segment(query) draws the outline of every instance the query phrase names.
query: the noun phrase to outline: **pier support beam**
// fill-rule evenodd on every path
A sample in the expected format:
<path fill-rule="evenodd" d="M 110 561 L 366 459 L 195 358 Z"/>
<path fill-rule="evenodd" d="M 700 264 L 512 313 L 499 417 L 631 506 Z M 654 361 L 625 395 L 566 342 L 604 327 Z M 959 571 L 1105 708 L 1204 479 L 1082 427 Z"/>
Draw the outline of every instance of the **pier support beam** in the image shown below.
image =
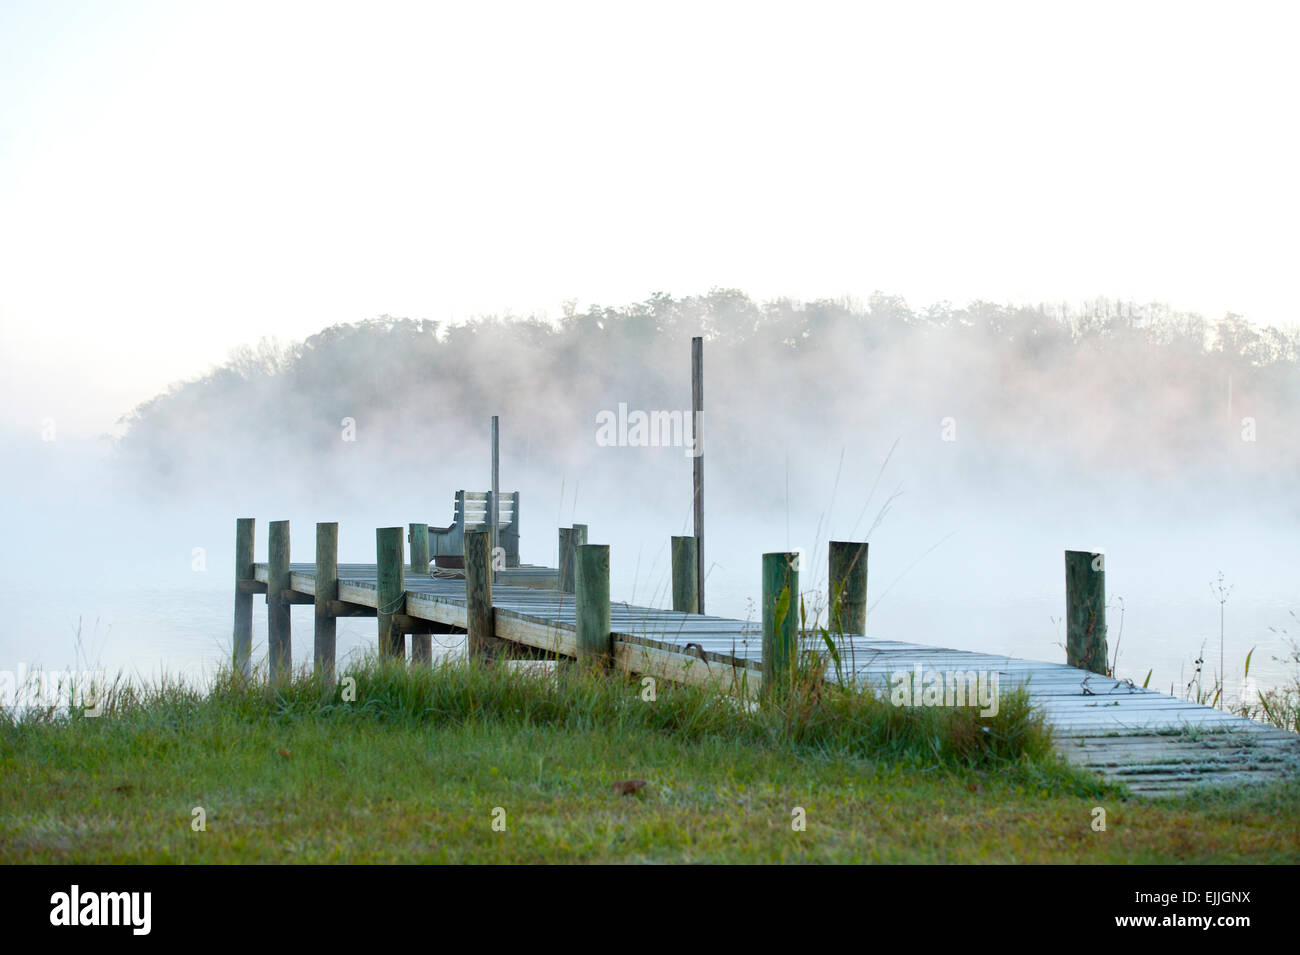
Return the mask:
<path fill-rule="evenodd" d="M 698 613 L 698 560 L 697 539 L 692 536 L 671 536 L 672 585 L 672 609 L 679 612 Z"/>
<path fill-rule="evenodd" d="M 797 663 L 799 610 L 798 555 L 790 552 L 767 553 L 762 556 L 762 659 L 763 673 L 762 688 L 764 696 L 770 699 L 786 695 L 792 686 Z M 784 598 L 785 612 L 778 618 L 778 605 Z"/>
<path fill-rule="evenodd" d="M 1066 584 L 1067 664 L 1103 675 L 1107 673 L 1107 631 L 1106 624 L 1104 555 L 1085 551 L 1065 551 Z"/>
<path fill-rule="evenodd" d="M 330 602 L 337 602 L 339 589 L 337 566 L 338 538 L 338 524 L 334 522 L 316 524 L 316 554 L 314 608 L 314 666 L 327 685 L 333 685 L 335 680 L 336 654 L 336 617 L 330 610 Z"/>
<path fill-rule="evenodd" d="M 398 527 L 376 529 L 377 579 L 377 615 L 378 646 L 380 655 L 405 658 L 405 638 L 400 629 L 394 626 L 393 615 L 405 613 L 405 596 L 403 528 Z"/>
<path fill-rule="evenodd" d="M 492 595 L 491 534 L 489 530 L 465 531 L 464 540 L 464 563 L 466 586 L 467 647 L 470 660 L 489 661 L 500 654 L 506 642 L 496 637 Z"/>
<path fill-rule="evenodd" d="M 410 571 L 415 574 L 428 574 L 430 562 L 429 527 L 427 523 L 411 523 L 409 527 L 408 540 L 410 544 Z"/>
<path fill-rule="evenodd" d="M 290 526 L 288 520 L 272 521 L 269 526 L 267 576 L 268 636 L 268 651 L 269 671 L 271 679 L 278 682 L 289 677 L 292 672 L 291 626 L 291 604 L 282 594 L 290 588 Z"/>
<path fill-rule="evenodd" d="M 232 663 L 235 672 L 247 679 L 251 673 L 251 657 L 253 594 L 249 588 L 240 585 L 246 581 L 251 582 L 254 578 L 254 540 L 255 520 L 251 518 L 239 518 L 237 522 L 235 552 L 235 571 L 236 585 L 233 632 Z"/>
<path fill-rule="evenodd" d="M 868 570 L 868 542 L 830 541 L 829 546 L 828 568 L 829 572 L 829 633 L 865 635 Z"/>
<path fill-rule="evenodd" d="M 613 663 L 612 646 L 609 573 L 609 545 L 583 544 L 576 547 L 576 586 L 575 595 L 577 658 L 579 665 L 609 668 Z"/>

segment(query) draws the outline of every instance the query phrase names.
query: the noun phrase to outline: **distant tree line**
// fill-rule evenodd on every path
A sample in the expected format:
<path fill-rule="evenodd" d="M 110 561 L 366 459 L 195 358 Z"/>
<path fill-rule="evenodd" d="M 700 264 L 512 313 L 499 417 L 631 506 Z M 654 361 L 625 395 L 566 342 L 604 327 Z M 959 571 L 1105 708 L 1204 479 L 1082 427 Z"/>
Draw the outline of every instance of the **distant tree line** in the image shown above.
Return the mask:
<path fill-rule="evenodd" d="M 595 415 L 622 402 L 642 408 L 687 408 L 687 341 L 697 333 L 706 339 L 706 407 L 720 422 L 709 444 L 740 467 L 768 467 L 758 450 L 769 442 L 830 441 L 851 430 L 888 435 L 935 427 L 940 416 L 957 415 L 984 453 L 980 467 L 1021 467 L 1026 457 L 1168 475 L 1188 467 L 1241 468 L 1232 444 L 1246 417 L 1260 429 L 1246 467 L 1262 474 L 1295 473 L 1300 447 L 1290 416 L 1300 407 L 1300 328 L 1259 327 L 1232 313 L 1215 321 L 1164 307 L 1099 299 L 1082 307 L 939 303 L 917 311 L 900 298 L 877 293 L 866 300 L 756 301 L 736 289 L 716 289 L 704 295 L 675 298 L 664 293 L 624 306 L 565 307 L 560 317 L 483 317 L 459 324 L 389 317 L 332 326 L 302 341 L 242 347 L 205 377 L 177 384 L 132 411 L 118 442 L 119 463 L 131 479 L 157 491 L 225 479 L 252 459 L 285 475 L 311 474 L 343 464 L 340 423 L 349 417 L 390 467 L 416 466 L 436 449 L 455 449 L 491 413 L 506 416 L 514 434 L 526 437 L 530 464 L 544 467 L 590 451 Z"/>

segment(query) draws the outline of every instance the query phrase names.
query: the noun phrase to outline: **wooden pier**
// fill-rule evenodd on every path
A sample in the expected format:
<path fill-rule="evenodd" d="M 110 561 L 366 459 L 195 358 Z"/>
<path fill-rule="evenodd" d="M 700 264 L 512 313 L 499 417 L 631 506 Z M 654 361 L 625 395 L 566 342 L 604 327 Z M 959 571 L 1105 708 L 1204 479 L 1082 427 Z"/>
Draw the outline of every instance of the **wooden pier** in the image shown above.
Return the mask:
<path fill-rule="evenodd" d="M 718 688 L 756 700 L 775 687 L 792 652 L 794 614 L 787 614 L 782 626 L 609 601 L 608 548 L 586 543 L 587 529 L 581 525 L 562 536 L 560 570 L 524 565 L 490 572 L 488 533 L 467 531 L 464 577 L 420 570 L 403 564 L 401 527 L 378 531 L 376 564 L 337 564 L 337 524 L 318 524 L 316 563 L 289 563 L 288 522 L 272 522 L 267 563 L 253 562 L 253 521 L 241 518 L 237 530 L 235 659 L 246 671 L 250 664 L 252 594 L 268 595 L 268 656 L 272 680 L 290 672 L 289 605 L 315 604 L 315 666 L 334 674 L 334 620 L 341 616 L 376 616 L 380 651 L 404 656 L 406 635 L 413 635 L 410 658 L 415 665 L 431 660 L 430 635 L 464 633 L 471 656 L 549 656 L 595 660 L 632 674 Z M 855 633 L 844 638 L 839 653 L 854 680 L 887 688 L 892 675 L 908 672 L 996 673 L 1000 691 L 1024 685 L 1053 727 L 1058 749 L 1066 758 L 1147 796 L 1175 792 L 1200 784 L 1225 785 L 1264 781 L 1300 772 L 1300 736 L 1104 675 L 1105 660 L 1104 593 L 1099 555 L 1090 555 L 1095 577 L 1075 552 L 1067 552 L 1067 580 L 1082 579 L 1069 593 L 1072 631 L 1067 645 L 1076 665 L 1035 661 L 914 644 Z M 866 545 L 833 541 L 830 604 L 841 620 L 865 630 Z M 768 585 L 799 587 L 791 553 L 764 555 L 764 610 L 773 601 Z M 684 564 L 674 570 L 674 593 L 693 607 L 697 594 L 685 584 L 696 569 L 692 549 L 678 545 Z"/>

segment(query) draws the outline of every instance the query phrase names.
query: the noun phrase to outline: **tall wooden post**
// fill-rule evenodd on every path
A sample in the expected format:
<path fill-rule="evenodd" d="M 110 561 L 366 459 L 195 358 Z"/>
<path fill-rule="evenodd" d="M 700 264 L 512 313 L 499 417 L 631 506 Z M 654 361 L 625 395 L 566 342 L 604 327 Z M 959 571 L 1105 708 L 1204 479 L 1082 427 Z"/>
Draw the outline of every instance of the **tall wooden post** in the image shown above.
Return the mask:
<path fill-rule="evenodd" d="M 1090 552 L 1065 551 L 1066 584 L 1067 664 L 1104 675 L 1107 671 L 1107 635 L 1105 605 L 1105 584 L 1104 555 Z"/>
<path fill-rule="evenodd" d="M 378 528 L 376 534 L 377 576 L 377 613 L 378 645 L 380 656 L 405 657 L 405 635 L 394 626 L 393 615 L 405 613 L 404 545 L 404 529 L 400 527 Z"/>
<path fill-rule="evenodd" d="M 287 520 L 271 521 L 269 526 L 268 545 L 267 586 L 269 671 L 272 680 L 279 681 L 290 676 L 292 672 L 291 626 L 291 605 L 282 594 L 290 589 L 290 526 Z"/>
<path fill-rule="evenodd" d="M 492 601 L 491 534 L 485 531 L 466 531 L 464 539 L 464 563 L 466 586 L 467 632 L 468 655 L 471 660 L 489 660 L 498 655 L 504 642 L 495 636 L 495 621 Z"/>
<path fill-rule="evenodd" d="M 490 529 L 490 554 L 494 556 L 497 552 L 499 531 L 499 416 L 493 415 L 491 419 L 491 485 L 488 517 Z M 495 572 L 493 568 L 492 577 L 495 581 Z"/>
<path fill-rule="evenodd" d="M 330 602 L 338 600 L 339 591 L 337 559 L 338 555 L 338 524 L 334 522 L 316 524 L 316 553 L 314 609 L 314 663 L 317 671 L 328 685 L 333 685 L 335 678 L 336 656 L 336 618 L 329 608 Z"/>
<path fill-rule="evenodd" d="M 254 578 L 254 540 L 255 520 L 251 518 L 239 518 L 237 522 L 235 552 L 235 575 L 236 581 L 233 634 L 232 661 L 234 671 L 247 679 L 251 673 L 251 657 L 253 594 L 249 588 Z"/>
<path fill-rule="evenodd" d="M 828 567 L 829 571 L 829 631 L 834 634 L 865 634 L 868 569 L 868 542 L 854 542 L 831 541 L 829 545 Z"/>
<path fill-rule="evenodd" d="M 696 540 L 697 576 L 696 586 L 698 613 L 705 614 L 705 563 L 703 489 L 704 480 L 703 459 L 703 339 L 697 336 L 692 338 L 692 422 L 694 446 L 693 471 L 694 535 Z"/>
<path fill-rule="evenodd" d="M 765 553 L 762 558 L 762 644 L 763 694 L 769 697 L 784 695 L 791 688 L 797 663 L 799 610 L 798 554 L 789 552 Z M 787 594 L 784 616 L 777 620 L 777 605 L 782 599 Z"/>
<path fill-rule="evenodd" d="M 691 536 L 671 536 L 672 583 L 672 609 L 679 612 L 698 613 L 698 580 L 697 539 Z"/>
<path fill-rule="evenodd" d="M 584 544 L 576 547 L 576 587 L 575 598 L 577 657 L 579 665 L 607 668 L 612 665 L 612 648 L 609 571 L 609 545 Z"/>
<path fill-rule="evenodd" d="M 408 538 L 410 545 L 410 569 L 413 574 L 428 574 L 430 561 L 429 528 L 428 523 L 411 523 L 409 527 Z"/>

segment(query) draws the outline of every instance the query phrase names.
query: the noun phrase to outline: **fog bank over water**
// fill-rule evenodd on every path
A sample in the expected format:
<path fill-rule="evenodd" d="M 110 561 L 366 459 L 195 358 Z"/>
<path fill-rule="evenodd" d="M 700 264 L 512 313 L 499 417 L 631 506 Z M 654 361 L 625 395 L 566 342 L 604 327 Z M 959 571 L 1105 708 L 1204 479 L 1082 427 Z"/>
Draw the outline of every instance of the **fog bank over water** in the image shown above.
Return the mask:
<path fill-rule="evenodd" d="M 72 665 L 79 618 L 85 652 L 110 667 L 149 673 L 209 668 L 228 651 L 235 517 L 257 517 L 257 560 L 264 560 L 268 520 L 291 520 L 295 558 L 311 559 L 315 521 L 340 521 L 340 560 L 373 562 L 375 528 L 415 522 L 450 523 L 453 491 L 488 487 L 489 415 L 502 416 L 502 487 L 522 492 L 522 559 L 553 566 L 557 525 L 588 523 L 592 541 L 611 544 L 614 599 L 668 604 L 668 537 L 691 531 L 691 459 L 683 447 L 601 446 L 596 433 L 601 412 L 689 409 L 689 339 L 704 334 L 708 612 L 757 619 L 760 555 L 800 547 L 811 558 L 800 582 L 810 593 L 824 590 L 827 539 L 870 539 L 869 631 L 876 636 L 1063 661 L 1063 550 L 1106 550 L 1112 654 L 1123 614 L 1119 672 L 1162 689 L 1184 681 L 1203 642 L 1217 669 L 1219 607 L 1208 586 L 1220 570 L 1234 588 L 1226 605 L 1225 663 L 1231 692 L 1253 646 L 1252 673 L 1263 686 L 1278 682 L 1284 635 L 1300 608 L 1300 437 L 1291 420 L 1300 402 L 1300 335 L 1293 329 L 1260 329 L 1235 316 L 1212 320 L 1151 306 L 1099 301 L 1076 309 L 943 305 L 919 310 L 880 294 L 867 302 L 754 302 L 739 292 L 718 289 L 707 295 L 572 312 L 559 321 L 485 319 L 457 326 L 388 318 L 326 329 L 303 342 L 249 347 L 203 379 L 179 384 L 129 415 L 121 441 L 77 441 L 11 434 L 9 539 L 0 564 L 13 615 L 0 643 L 1 664 Z M 373 642 L 373 622 L 349 621 L 340 631 L 340 652 Z M 310 659 L 310 608 L 295 608 L 294 660 Z M 264 640 L 265 615 L 257 605 L 255 640 Z"/>

